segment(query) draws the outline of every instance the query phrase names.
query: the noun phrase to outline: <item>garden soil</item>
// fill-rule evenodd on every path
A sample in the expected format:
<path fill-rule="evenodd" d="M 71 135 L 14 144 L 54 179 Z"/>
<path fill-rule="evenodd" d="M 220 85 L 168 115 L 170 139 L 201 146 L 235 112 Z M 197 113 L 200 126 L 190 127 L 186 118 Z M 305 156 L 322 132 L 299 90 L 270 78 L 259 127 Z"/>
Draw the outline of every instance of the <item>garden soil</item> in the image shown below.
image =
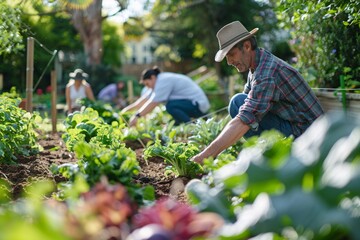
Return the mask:
<path fill-rule="evenodd" d="M 39 143 L 43 149 L 41 152 L 33 156 L 18 156 L 15 164 L 0 164 L 0 178 L 5 180 L 10 184 L 13 198 L 16 199 L 21 197 L 26 186 L 32 182 L 45 179 L 49 179 L 55 183 L 58 183 L 66 180 L 61 176 L 55 175 L 51 172 L 50 167 L 53 163 L 57 165 L 77 161 L 73 153 L 69 152 L 66 148 L 65 144 L 61 137 L 61 133 L 45 134 L 39 136 Z M 183 190 L 188 180 L 183 178 L 176 178 L 172 175 L 167 176 L 164 174 L 165 166 L 163 159 L 157 158 L 152 158 L 145 161 L 143 155 L 143 148 L 140 142 L 128 142 L 125 144 L 135 152 L 141 168 L 140 173 L 134 177 L 134 181 L 143 186 L 150 185 L 154 187 L 156 199 L 170 197 L 181 202 L 186 202 L 186 197 Z"/>

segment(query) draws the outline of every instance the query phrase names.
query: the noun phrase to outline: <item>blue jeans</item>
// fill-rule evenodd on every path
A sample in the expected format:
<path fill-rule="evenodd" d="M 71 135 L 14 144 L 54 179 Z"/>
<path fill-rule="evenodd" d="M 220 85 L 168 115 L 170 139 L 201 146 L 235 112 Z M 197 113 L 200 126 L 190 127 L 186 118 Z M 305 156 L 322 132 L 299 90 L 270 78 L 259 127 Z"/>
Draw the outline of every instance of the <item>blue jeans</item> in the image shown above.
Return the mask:
<path fill-rule="evenodd" d="M 198 104 L 193 104 L 192 101 L 188 100 L 169 100 L 166 105 L 166 111 L 173 117 L 175 121 L 175 125 L 180 125 L 178 124 L 183 123 L 190 122 L 192 118 L 196 118 L 200 117 L 204 115 L 199 109 Z"/>
<path fill-rule="evenodd" d="M 248 137 L 259 135 L 264 131 L 272 129 L 278 130 L 286 136 L 289 136 L 293 134 L 292 126 L 291 125 L 289 121 L 283 119 L 276 115 L 272 113 L 268 112 L 258 124 L 259 124 L 257 131 L 251 129 L 243 136 Z M 247 94 L 241 93 L 237 93 L 239 94 L 234 95 L 230 101 L 228 108 L 229 113 L 232 118 L 233 118 L 238 114 L 239 110 L 239 108 L 244 104 L 246 97 L 247 99 Z"/>

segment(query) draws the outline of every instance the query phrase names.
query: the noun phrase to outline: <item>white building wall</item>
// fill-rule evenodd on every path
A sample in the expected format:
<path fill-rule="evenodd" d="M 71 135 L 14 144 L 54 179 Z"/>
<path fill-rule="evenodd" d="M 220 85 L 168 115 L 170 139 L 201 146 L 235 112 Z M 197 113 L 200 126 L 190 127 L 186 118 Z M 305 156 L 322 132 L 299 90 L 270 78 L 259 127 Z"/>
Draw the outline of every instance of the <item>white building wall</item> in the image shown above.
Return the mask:
<path fill-rule="evenodd" d="M 152 51 L 155 47 L 155 43 L 152 38 L 151 38 L 147 36 L 139 40 L 133 40 L 127 41 L 126 46 L 127 47 L 125 60 L 124 62 L 128 64 L 146 64 L 151 63 L 155 61 L 155 58 Z"/>

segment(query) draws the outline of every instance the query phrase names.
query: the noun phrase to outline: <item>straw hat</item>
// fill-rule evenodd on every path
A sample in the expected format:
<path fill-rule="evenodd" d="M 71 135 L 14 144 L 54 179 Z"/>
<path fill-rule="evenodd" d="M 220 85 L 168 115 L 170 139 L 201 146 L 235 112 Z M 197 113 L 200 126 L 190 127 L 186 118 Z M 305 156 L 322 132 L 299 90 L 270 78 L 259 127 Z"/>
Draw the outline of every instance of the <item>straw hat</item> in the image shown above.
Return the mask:
<path fill-rule="evenodd" d="M 259 29 L 257 28 L 254 29 L 249 32 L 239 21 L 235 21 L 226 25 L 219 30 L 216 35 L 218 39 L 219 45 L 220 50 L 216 53 L 215 60 L 217 62 L 221 62 L 224 58 L 230 49 L 234 46 L 239 42 L 249 38 L 255 34 Z"/>
<path fill-rule="evenodd" d="M 72 78 L 76 80 L 80 80 L 84 79 L 88 77 L 88 74 L 86 73 L 81 69 L 75 69 L 74 72 L 72 72 L 68 75 Z"/>

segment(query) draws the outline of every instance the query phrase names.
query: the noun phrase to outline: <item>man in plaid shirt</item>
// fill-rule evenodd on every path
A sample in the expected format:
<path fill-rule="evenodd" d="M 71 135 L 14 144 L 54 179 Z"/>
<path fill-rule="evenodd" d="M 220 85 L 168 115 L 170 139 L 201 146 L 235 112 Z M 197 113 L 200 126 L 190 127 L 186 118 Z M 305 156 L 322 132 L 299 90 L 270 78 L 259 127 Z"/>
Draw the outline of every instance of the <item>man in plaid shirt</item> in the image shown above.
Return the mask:
<path fill-rule="evenodd" d="M 221 152 L 232 145 L 243 136 L 248 137 L 259 135 L 266 130 L 275 129 L 281 132 L 286 136 L 294 136 L 295 138 L 301 135 L 319 116 L 323 114 L 323 110 L 317 98 L 312 90 L 296 69 L 266 50 L 257 47 L 256 37 L 253 35 L 258 31 L 258 27 L 249 32 L 246 29 L 238 20 L 226 25 L 218 31 L 217 36 L 220 48 L 215 57 L 215 61 L 220 62 L 226 57 L 228 65 L 232 65 L 240 72 L 249 72 L 247 81 L 243 93 L 239 93 L 231 98 L 228 110 L 233 119 L 228 123 L 219 135 L 210 145 L 191 160 L 202 163 L 204 158 L 215 157 Z"/>

